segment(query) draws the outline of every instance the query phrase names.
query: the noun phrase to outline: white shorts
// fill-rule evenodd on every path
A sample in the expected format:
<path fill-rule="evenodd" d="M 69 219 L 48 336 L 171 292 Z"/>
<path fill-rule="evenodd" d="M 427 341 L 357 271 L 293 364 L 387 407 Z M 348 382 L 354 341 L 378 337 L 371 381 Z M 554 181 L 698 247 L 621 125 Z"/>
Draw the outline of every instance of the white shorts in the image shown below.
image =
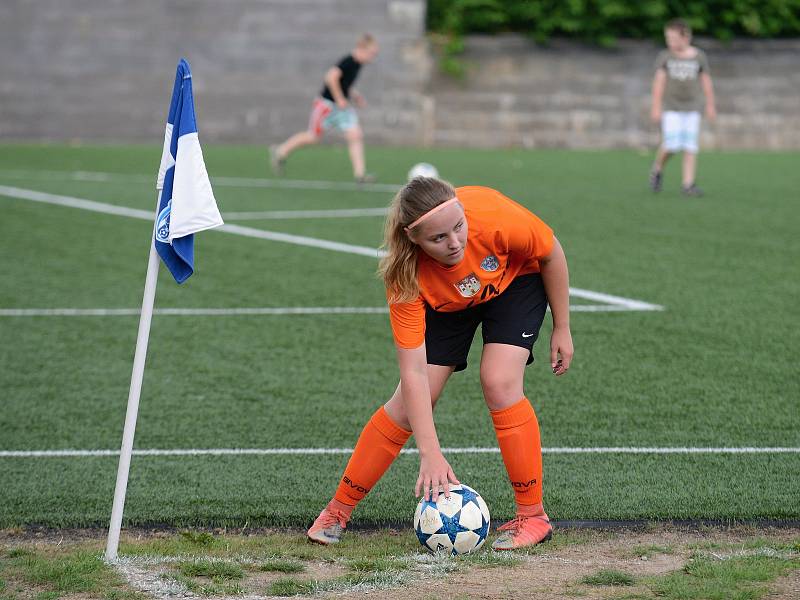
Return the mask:
<path fill-rule="evenodd" d="M 682 150 L 691 153 L 697 153 L 699 148 L 698 142 L 700 125 L 700 113 L 696 111 L 665 111 L 662 116 L 662 140 L 663 148 L 669 152 L 678 152 Z"/>

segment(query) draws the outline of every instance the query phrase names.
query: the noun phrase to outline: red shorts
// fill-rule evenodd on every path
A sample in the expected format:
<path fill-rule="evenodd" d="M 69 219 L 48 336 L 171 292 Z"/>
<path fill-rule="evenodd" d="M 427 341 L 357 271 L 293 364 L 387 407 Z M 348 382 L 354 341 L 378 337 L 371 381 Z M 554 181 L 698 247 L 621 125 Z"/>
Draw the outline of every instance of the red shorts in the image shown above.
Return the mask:
<path fill-rule="evenodd" d="M 321 136 L 324 128 L 323 124 L 325 120 L 332 112 L 332 106 L 321 98 L 315 98 L 313 102 L 312 109 L 310 117 L 308 130 L 318 137 Z"/>

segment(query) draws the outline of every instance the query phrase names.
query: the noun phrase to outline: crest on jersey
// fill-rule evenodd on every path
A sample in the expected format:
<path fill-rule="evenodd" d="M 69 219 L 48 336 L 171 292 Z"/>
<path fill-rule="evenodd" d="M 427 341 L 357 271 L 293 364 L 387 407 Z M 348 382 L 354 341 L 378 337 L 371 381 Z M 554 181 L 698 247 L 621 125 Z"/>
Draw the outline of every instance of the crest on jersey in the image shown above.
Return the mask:
<path fill-rule="evenodd" d="M 455 284 L 455 286 L 463 297 L 471 297 L 478 293 L 481 288 L 481 283 L 474 273 L 470 273 L 469 275 Z"/>
<path fill-rule="evenodd" d="M 499 261 L 497 257 L 493 255 L 487 255 L 482 261 L 480 265 L 480 269 L 490 272 L 495 272 L 499 267 Z"/>

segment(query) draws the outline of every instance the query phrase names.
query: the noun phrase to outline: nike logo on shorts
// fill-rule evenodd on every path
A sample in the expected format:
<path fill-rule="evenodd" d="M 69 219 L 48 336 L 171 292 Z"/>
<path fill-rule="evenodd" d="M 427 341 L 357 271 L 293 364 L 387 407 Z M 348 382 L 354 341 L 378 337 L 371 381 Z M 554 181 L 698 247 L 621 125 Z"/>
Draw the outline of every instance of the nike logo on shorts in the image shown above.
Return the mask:
<path fill-rule="evenodd" d="M 522 335 L 523 338 L 533 337 L 534 333 L 527 334 L 523 332 Z"/>

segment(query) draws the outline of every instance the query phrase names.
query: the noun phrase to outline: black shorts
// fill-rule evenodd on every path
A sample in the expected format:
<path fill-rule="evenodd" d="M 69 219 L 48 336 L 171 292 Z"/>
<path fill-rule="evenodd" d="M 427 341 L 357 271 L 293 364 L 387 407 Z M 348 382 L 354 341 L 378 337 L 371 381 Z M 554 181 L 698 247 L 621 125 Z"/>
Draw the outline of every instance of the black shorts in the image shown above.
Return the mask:
<path fill-rule="evenodd" d="M 478 325 L 482 324 L 483 343 L 501 343 L 527 348 L 530 353 L 527 364 L 534 362 L 532 348 L 538 336 L 547 308 L 547 299 L 540 273 L 532 273 L 515 278 L 502 294 L 484 303 L 457 312 L 438 312 L 426 305 L 426 324 L 425 339 L 428 364 L 454 366 L 456 372 L 466 368 L 468 353 Z"/>

